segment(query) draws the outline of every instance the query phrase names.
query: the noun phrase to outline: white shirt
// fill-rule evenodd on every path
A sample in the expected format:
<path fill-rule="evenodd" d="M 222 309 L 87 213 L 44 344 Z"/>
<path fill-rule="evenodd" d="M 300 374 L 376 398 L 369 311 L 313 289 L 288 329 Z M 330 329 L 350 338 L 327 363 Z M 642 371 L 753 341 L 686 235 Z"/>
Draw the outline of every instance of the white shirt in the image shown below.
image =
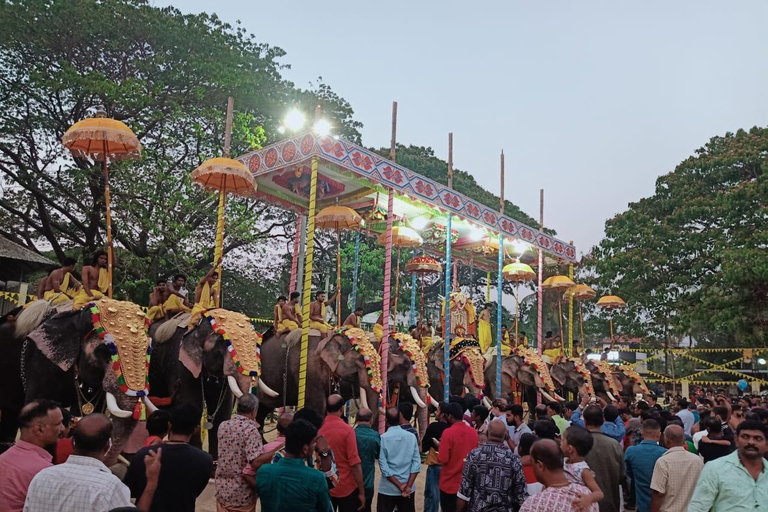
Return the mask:
<path fill-rule="evenodd" d="M 35 476 L 30 485 L 24 507 L 24 512 L 106 512 L 117 507 L 133 507 L 130 498 L 130 491 L 101 461 L 90 457 L 71 455 L 65 463 L 44 469 Z"/>
<path fill-rule="evenodd" d="M 698 450 L 699 444 L 702 438 L 708 434 L 708 433 L 707 429 L 703 429 L 698 432 L 692 435 L 692 441 L 696 449 L 697 450 Z"/>
<path fill-rule="evenodd" d="M 691 430 L 695 422 L 695 418 L 692 412 L 687 409 L 683 409 L 675 415 L 682 420 L 685 434 L 689 436 L 691 435 Z"/>

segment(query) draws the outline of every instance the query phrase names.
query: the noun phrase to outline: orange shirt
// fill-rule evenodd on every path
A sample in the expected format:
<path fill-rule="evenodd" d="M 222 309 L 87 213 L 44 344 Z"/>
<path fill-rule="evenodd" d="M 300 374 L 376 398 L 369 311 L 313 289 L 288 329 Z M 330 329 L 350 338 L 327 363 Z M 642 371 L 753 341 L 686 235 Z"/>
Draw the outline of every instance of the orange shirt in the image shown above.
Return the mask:
<path fill-rule="evenodd" d="M 341 498 L 349 496 L 358 488 L 351 468 L 361 462 L 358 452 L 356 435 L 353 428 L 344 422 L 340 417 L 330 414 L 326 417 L 318 434 L 326 438 L 333 453 L 339 476 L 338 485 L 330 490 L 331 497 Z"/>

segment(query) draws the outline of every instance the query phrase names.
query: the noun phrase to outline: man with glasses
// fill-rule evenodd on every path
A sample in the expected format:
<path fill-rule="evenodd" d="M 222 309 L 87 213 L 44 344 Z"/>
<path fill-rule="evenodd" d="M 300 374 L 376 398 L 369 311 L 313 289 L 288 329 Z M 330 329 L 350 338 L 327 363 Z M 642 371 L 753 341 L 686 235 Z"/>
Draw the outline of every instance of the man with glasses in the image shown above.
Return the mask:
<path fill-rule="evenodd" d="M 95 413 L 87 416 L 80 420 L 74 431 L 74 452 L 65 463 L 47 468 L 39 472 L 31 482 L 24 507 L 24 512 L 64 512 L 105 511 L 121 507 L 131 507 L 130 491 L 103 463 L 112 447 L 111 435 L 113 428 L 111 421 L 102 414 Z M 160 471 L 161 448 L 157 452 L 146 455 L 145 460 L 147 486 L 135 505 L 141 511 L 149 511 L 156 490 Z"/>
<path fill-rule="evenodd" d="M 36 474 L 42 470 L 53 465 L 50 447 L 55 446 L 64 431 L 63 416 L 57 404 L 47 400 L 36 400 L 26 405 L 21 411 L 18 419 L 21 433 L 20 438 L 13 446 L 0 456 L 0 510 L 7 512 L 21 512 L 30 483 Z"/>

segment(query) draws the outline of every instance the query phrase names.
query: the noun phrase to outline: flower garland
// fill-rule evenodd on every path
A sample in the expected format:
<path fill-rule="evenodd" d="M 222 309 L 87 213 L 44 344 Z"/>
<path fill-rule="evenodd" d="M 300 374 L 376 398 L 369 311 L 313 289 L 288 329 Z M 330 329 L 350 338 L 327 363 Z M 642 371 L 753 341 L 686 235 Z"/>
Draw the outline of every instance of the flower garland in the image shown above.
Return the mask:
<path fill-rule="evenodd" d="M 148 318 L 144 316 L 145 335 L 147 336 L 148 344 L 145 360 L 145 388 L 142 390 L 133 390 L 128 387 L 123 372 L 118 349 L 113 335 L 109 333 L 102 323 L 101 318 L 101 313 L 97 304 L 92 302 L 87 307 L 91 313 L 91 320 L 95 333 L 99 339 L 103 340 L 109 350 L 112 368 L 117 378 L 118 385 L 123 393 L 132 397 L 141 397 L 148 396 L 149 392 L 149 369 L 151 354 L 151 339 L 148 332 L 150 322 Z"/>
<path fill-rule="evenodd" d="M 383 384 L 381 372 L 380 357 L 377 351 L 372 345 L 365 332 L 359 328 L 343 328 L 336 331 L 336 334 L 343 334 L 350 340 L 353 349 L 362 355 L 371 387 L 374 392 L 380 393 Z"/>
<path fill-rule="evenodd" d="M 591 374 L 585 366 L 580 358 L 576 357 L 568 358 L 574 365 L 574 369 L 581 374 L 584 380 L 585 384 L 585 392 L 590 395 L 594 393 L 591 381 Z"/>
<path fill-rule="evenodd" d="M 427 375 L 426 366 L 426 359 L 416 340 L 409 335 L 402 333 L 397 333 L 392 336 L 397 340 L 399 347 L 411 362 L 416 380 L 419 386 L 425 388 L 429 386 L 428 377 L 425 383 L 425 376 Z"/>
<path fill-rule="evenodd" d="M 636 370 L 630 366 L 626 365 L 619 365 L 618 370 L 623 372 L 626 376 L 636 381 L 644 394 L 648 394 L 649 390 L 644 380 L 640 374 Z"/>
<path fill-rule="evenodd" d="M 555 387 L 549 372 L 549 368 L 537 351 L 526 347 L 517 347 L 515 351 L 524 361 L 527 364 L 538 373 L 548 391 L 555 392 Z"/>
<path fill-rule="evenodd" d="M 261 369 L 261 361 L 260 348 L 262 340 L 262 335 L 254 330 L 250 321 L 248 324 L 256 337 L 256 370 L 249 370 L 244 367 L 242 361 L 235 348 L 229 335 L 224 327 L 219 325 L 210 310 L 206 310 L 201 313 L 203 317 L 208 320 L 214 333 L 222 336 L 226 344 L 228 352 L 239 372 L 243 375 L 253 377 L 258 377 Z"/>
<path fill-rule="evenodd" d="M 472 338 L 455 338 L 450 342 L 449 357 L 451 360 L 456 359 L 460 360 L 469 370 L 470 377 L 474 386 L 481 390 L 483 389 L 485 382 L 484 374 L 485 360 L 480 350 L 480 346 L 478 341 Z"/>

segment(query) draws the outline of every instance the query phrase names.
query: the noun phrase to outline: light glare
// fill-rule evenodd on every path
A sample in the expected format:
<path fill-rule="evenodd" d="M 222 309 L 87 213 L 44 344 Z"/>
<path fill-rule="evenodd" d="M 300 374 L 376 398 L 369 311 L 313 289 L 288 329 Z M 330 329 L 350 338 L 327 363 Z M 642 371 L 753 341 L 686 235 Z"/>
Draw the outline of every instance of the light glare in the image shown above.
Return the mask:
<path fill-rule="evenodd" d="M 293 131 L 297 131 L 301 129 L 304 125 L 306 121 L 305 115 L 299 110 L 294 108 L 289 111 L 286 116 L 284 122 L 285 126 L 289 129 Z"/>
<path fill-rule="evenodd" d="M 331 125 L 327 120 L 323 119 L 319 119 L 315 124 L 313 128 L 314 132 L 318 135 L 322 136 L 326 136 L 330 134 L 331 129 Z"/>
<path fill-rule="evenodd" d="M 523 254 L 530 248 L 529 244 L 521 240 L 515 240 L 511 243 L 512 249 L 514 254 L 519 255 Z"/>
<path fill-rule="evenodd" d="M 478 241 L 482 240 L 485 236 L 485 231 L 479 228 L 473 228 L 470 234 L 470 238 L 474 241 Z"/>
<path fill-rule="evenodd" d="M 420 230 L 424 229 L 427 225 L 429 221 L 426 217 L 422 216 L 421 216 L 414 219 L 410 222 L 412 228 L 416 230 Z"/>
<path fill-rule="evenodd" d="M 764 365 L 766 364 L 766 360 L 764 358 L 760 358 L 759 357 L 758 362 L 760 365 Z"/>

